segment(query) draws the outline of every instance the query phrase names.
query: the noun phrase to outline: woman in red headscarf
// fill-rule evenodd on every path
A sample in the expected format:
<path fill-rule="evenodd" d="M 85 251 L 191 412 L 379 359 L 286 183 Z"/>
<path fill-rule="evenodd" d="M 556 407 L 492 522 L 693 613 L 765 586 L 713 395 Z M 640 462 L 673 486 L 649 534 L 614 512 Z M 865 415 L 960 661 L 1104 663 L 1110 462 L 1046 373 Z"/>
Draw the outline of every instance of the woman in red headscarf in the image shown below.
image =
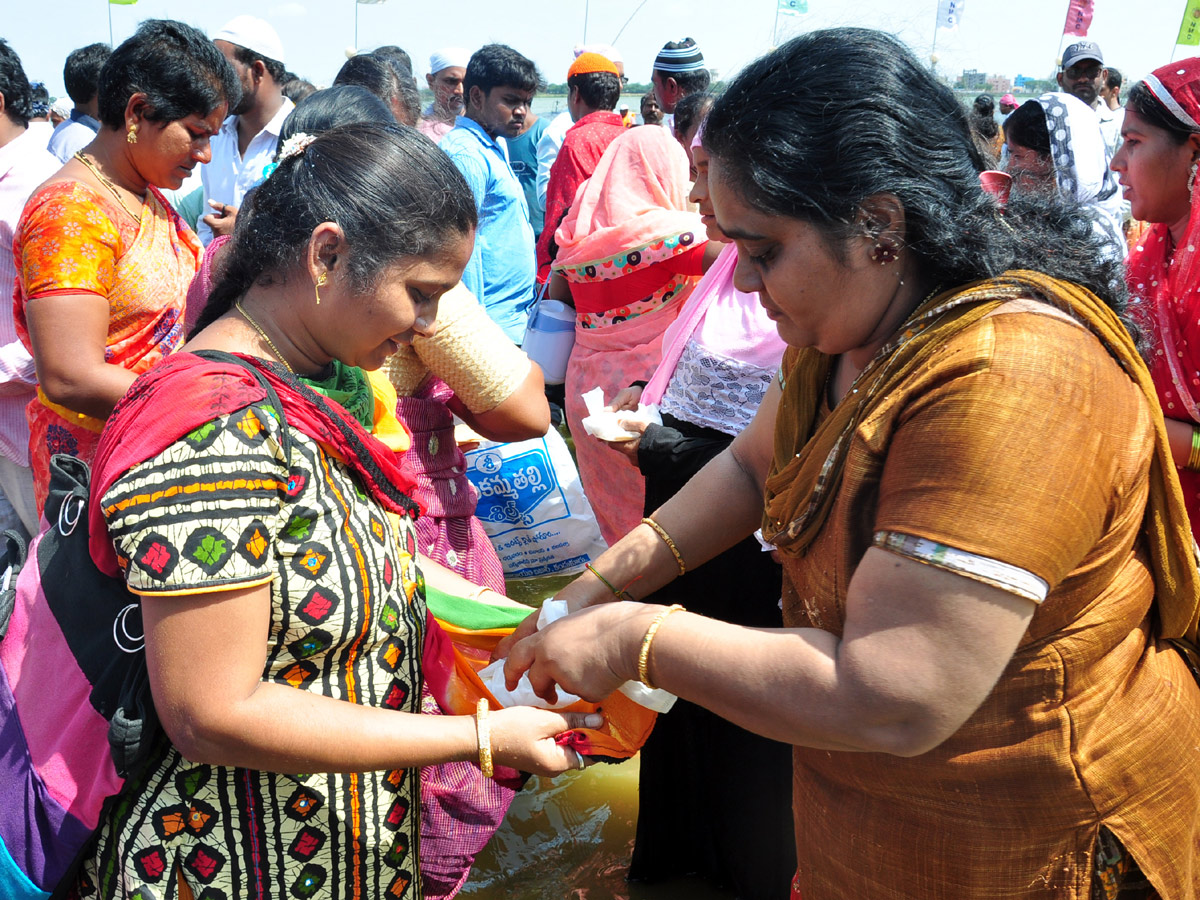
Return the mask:
<path fill-rule="evenodd" d="M 1172 453 L 1177 466 L 1194 535 L 1200 522 L 1200 268 L 1195 247 L 1200 241 L 1200 203 L 1193 202 L 1200 159 L 1200 57 L 1164 65 L 1134 86 L 1129 95 L 1122 132 L 1124 142 L 1112 161 L 1135 219 L 1153 223 L 1129 256 L 1128 275 L 1130 293 L 1146 302 L 1153 332 L 1149 364 L 1165 417 Z"/>

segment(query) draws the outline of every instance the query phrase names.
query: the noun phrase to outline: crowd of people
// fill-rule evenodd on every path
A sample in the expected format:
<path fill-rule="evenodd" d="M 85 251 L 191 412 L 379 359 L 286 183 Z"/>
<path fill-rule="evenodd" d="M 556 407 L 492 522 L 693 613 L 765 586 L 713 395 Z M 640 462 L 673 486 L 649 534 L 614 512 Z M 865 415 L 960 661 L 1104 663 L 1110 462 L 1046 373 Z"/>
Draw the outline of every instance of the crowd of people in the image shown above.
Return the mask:
<path fill-rule="evenodd" d="M 594 763 L 570 736 L 601 717 L 551 711 L 560 690 L 600 703 L 629 681 L 677 695 L 640 748 L 639 817 L 628 877 L 653 883 L 696 874 L 749 900 L 845 898 L 1191 898 L 1200 894 L 1200 572 L 1200 256 L 1200 200 L 1200 57 L 1162 66 L 1128 88 L 1090 40 L 1066 48 L 1055 92 L 964 104 L 898 41 L 883 32 L 845 27 L 805 34 L 755 60 L 718 92 L 695 40 L 668 41 L 653 61 L 640 127 L 621 99 L 627 63 L 612 45 L 579 46 L 565 66 L 566 110 L 551 119 L 530 109 L 546 80 L 533 61 L 509 45 L 439 49 L 429 60 L 424 108 L 410 55 L 394 44 L 351 57 L 325 89 L 289 73 L 282 41 L 267 21 L 241 14 L 210 36 L 177 21 L 149 20 L 117 48 L 92 43 L 67 56 L 57 125 L 14 50 L 0 39 L 0 281 L 13 290 L 0 315 L 0 481 L 8 527 L 37 535 L 57 455 L 90 465 L 94 564 L 121 577 L 141 606 L 150 686 L 166 738 L 106 814 L 69 887 L 80 898 L 286 896 L 454 897 L 530 772 L 553 777 Z M 607 550 L 556 595 L 570 613 L 548 624 L 532 613 L 497 648 L 510 689 L 525 675 L 547 707 L 451 709 L 430 683 L 444 649 L 426 591 L 511 609 L 500 559 L 479 519 L 463 444 L 542 437 L 560 406 Z M 549 385 L 521 344 L 540 303 L 558 301 L 575 312 L 574 341 L 562 386 Z M 617 414 L 655 407 L 662 421 L 629 420 L 621 441 L 589 434 L 583 395 L 597 388 Z"/>

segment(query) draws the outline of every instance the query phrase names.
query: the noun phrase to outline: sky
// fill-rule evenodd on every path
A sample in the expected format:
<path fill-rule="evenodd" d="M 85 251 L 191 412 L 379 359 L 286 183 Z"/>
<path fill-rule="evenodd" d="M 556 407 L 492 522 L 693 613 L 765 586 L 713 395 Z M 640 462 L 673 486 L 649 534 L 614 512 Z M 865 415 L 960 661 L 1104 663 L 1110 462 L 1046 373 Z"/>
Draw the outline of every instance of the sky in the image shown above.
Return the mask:
<path fill-rule="evenodd" d="M 958 29 L 934 32 L 937 0 L 810 0 L 808 16 L 781 16 L 775 35 L 775 0 L 508 0 L 386 0 L 371 5 L 350 0 L 140 0 L 131 6 L 111 6 L 104 0 L 2 0 L 5 7 L 23 6 L 21 15 L 6 15 L 0 33 L 17 51 L 31 80 L 44 80 L 52 96 L 63 95 L 62 63 L 71 49 L 109 38 L 109 12 L 113 39 L 119 44 L 145 18 L 178 18 L 212 34 L 233 16 L 247 12 L 267 19 L 280 33 L 289 69 L 319 85 L 328 85 L 354 46 L 366 51 L 383 44 L 397 44 L 410 52 L 419 81 L 427 70 L 429 53 L 446 45 L 474 49 L 488 42 L 506 42 L 534 60 L 548 81 L 565 82 L 574 44 L 582 41 L 616 43 L 632 81 L 649 81 L 652 60 L 664 42 L 690 36 L 698 41 L 711 68 L 727 78 L 773 45 L 799 33 L 839 25 L 875 26 L 896 34 L 927 62 L 935 52 L 939 72 L 954 75 L 967 68 L 1009 76 L 1046 77 L 1055 70 L 1061 47 L 1078 38 L 1060 40 L 1069 0 L 967 0 Z M 1088 38 L 1100 44 L 1107 62 L 1120 68 L 1129 81 L 1173 59 L 1196 55 L 1200 48 L 1173 46 L 1186 2 L 1182 0 L 1095 0 L 1096 12 Z"/>

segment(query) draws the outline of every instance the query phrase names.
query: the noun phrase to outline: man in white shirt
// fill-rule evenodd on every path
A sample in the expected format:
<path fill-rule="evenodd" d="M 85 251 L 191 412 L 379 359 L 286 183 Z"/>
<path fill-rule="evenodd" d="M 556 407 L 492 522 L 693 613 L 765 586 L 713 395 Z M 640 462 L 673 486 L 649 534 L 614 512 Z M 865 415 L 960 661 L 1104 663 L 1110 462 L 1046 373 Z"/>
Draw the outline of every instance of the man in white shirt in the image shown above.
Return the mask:
<path fill-rule="evenodd" d="M 1094 41 L 1078 41 L 1067 47 L 1063 55 L 1061 71 L 1056 76 L 1058 84 L 1062 90 L 1080 99 L 1096 112 L 1110 160 L 1119 142 L 1119 123 L 1115 123 L 1115 115 L 1102 98 L 1108 77 L 1108 70 L 1104 65 L 1101 49 Z"/>
<path fill-rule="evenodd" d="M 264 169 L 274 157 L 282 124 L 295 105 L 282 94 L 281 88 L 285 75 L 283 47 L 275 30 L 265 20 L 243 14 L 229 21 L 213 38 L 215 44 L 227 58 L 237 74 L 242 87 L 241 101 L 211 140 L 212 161 L 202 167 L 202 177 L 206 214 L 196 229 L 201 240 L 207 245 L 217 235 L 231 233 L 237 210 L 247 191 L 262 181 Z"/>
<path fill-rule="evenodd" d="M 1108 67 L 1106 82 L 1100 93 L 1103 108 L 1107 110 L 1107 120 L 1102 113 L 1101 120 L 1101 128 L 1109 154 L 1110 159 L 1114 156 L 1121 143 L 1120 132 L 1125 112 L 1120 96 L 1123 80 L 1121 72 L 1113 67 Z"/>
<path fill-rule="evenodd" d="M 100 72 L 111 53 L 111 49 L 107 44 L 95 43 L 72 51 L 66 59 L 63 76 L 66 89 L 74 105 L 67 119 L 57 125 L 46 148 L 64 164 L 77 152 L 91 143 L 99 129 L 98 110 L 98 89 Z"/>
<path fill-rule="evenodd" d="M 14 232 L 24 206 L 34 189 L 62 166 L 47 150 L 38 132 L 29 130 L 30 86 L 16 53 L 0 38 L 0 301 L 0 357 L 0 529 L 23 528 L 30 536 L 38 531 L 38 514 L 35 503 L 29 453 L 30 432 L 24 409 L 35 395 L 37 379 L 33 360 L 16 335 L 12 300 L 16 271 L 13 249 Z"/>

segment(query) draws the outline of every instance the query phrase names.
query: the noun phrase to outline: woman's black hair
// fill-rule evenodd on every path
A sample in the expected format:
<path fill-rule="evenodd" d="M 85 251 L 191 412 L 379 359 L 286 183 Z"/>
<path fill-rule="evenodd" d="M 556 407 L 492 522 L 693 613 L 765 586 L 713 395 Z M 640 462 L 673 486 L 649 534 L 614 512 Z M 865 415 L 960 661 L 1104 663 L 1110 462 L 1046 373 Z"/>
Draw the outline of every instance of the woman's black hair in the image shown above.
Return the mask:
<path fill-rule="evenodd" d="M 1038 101 L 1030 100 L 1023 104 L 1009 116 L 1005 124 L 1006 139 L 1019 146 L 1049 157 L 1051 153 L 1051 143 L 1044 109 Z"/>
<path fill-rule="evenodd" d="M 232 110 L 240 100 L 241 88 L 233 68 L 209 38 L 197 29 L 176 20 L 144 20 L 132 36 L 117 47 L 101 69 L 99 85 L 99 119 L 108 128 L 123 130 L 126 106 L 134 93 L 144 93 L 148 99 L 147 120 L 165 125 L 193 114 L 207 115 L 224 103 Z"/>
<path fill-rule="evenodd" d="M 408 78 L 415 79 L 410 55 L 397 45 L 384 45 L 373 50 L 370 54 L 389 63 L 398 74 L 406 74 Z"/>
<path fill-rule="evenodd" d="M 1161 103 L 1144 82 L 1138 81 L 1130 91 L 1125 106 L 1129 109 L 1133 109 L 1146 123 L 1163 131 L 1178 145 L 1185 143 L 1194 132 L 1181 122 Z"/>
<path fill-rule="evenodd" d="M 282 283 L 302 261 L 313 230 L 322 222 L 334 222 L 341 228 L 348 250 L 337 262 L 345 266 L 354 291 L 371 292 L 386 266 L 403 258 L 436 253 L 447 241 L 469 234 L 478 221 L 473 195 L 462 175 L 442 150 L 414 129 L 403 126 L 361 123 L 340 126 L 317 137 L 306 149 L 279 162 L 278 167 L 247 198 L 239 211 L 232 240 L 225 250 L 222 269 L 194 331 L 200 330 L 222 315 L 253 286 Z"/>
<path fill-rule="evenodd" d="M 1012 197 L 1003 215 L 995 199 L 981 190 L 978 175 L 989 162 L 972 138 L 966 111 L 950 89 L 936 80 L 899 40 L 879 31 L 840 27 L 801 35 L 746 67 L 718 99 L 708 117 L 703 144 L 741 199 L 765 213 L 799 219 L 815 225 L 835 254 L 843 254 L 847 240 L 863 236 L 861 214 L 864 201 L 877 194 L 894 194 L 905 208 L 905 244 L 915 258 L 923 283 L 948 288 L 1016 268 L 1037 270 L 1086 286 L 1117 310 L 1125 309 L 1124 263 L 1107 250 L 1088 213 L 1055 197 Z"/>
<path fill-rule="evenodd" d="M 0 92 L 3 96 L 5 105 L 5 115 L 16 124 L 27 127 L 32 111 L 32 90 L 18 54 L 4 39 L 0 37 Z"/>
<path fill-rule="evenodd" d="M 351 85 L 362 86 L 390 106 L 399 108 L 408 120 L 405 124 L 415 125 L 419 118 L 419 97 L 411 78 L 402 77 L 388 60 L 368 53 L 356 55 L 343 64 L 333 82 L 334 86 Z"/>
<path fill-rule="evenodd" d="M 674 122 L 674 126 L 677 139 L 682 142 L 695 125 L 704 118 L 716 99 L 715 94 L 704 91 L 686 95 L 679 100 L 676 106 Z"/>
<path fill-rule="evenodd" d="M 294 103 L 298 104 L 305 99 L 317 91 L 317 87 L 305 79 L 295 76 L 284 82 L 280 89 L 282 94 Z"/>
<path fill-rule="evenodd" d="M 374 123 L 382 126 L 395 123 L 390 109 L 382 100 L 360 85 L 337 85 L 313 93 L 304 99 L 289 113 L 280 129 L 279 142 L 280 147 L 295 134 L 304 133 L 316 136 L 342 125 L 357 123 Z"/>

